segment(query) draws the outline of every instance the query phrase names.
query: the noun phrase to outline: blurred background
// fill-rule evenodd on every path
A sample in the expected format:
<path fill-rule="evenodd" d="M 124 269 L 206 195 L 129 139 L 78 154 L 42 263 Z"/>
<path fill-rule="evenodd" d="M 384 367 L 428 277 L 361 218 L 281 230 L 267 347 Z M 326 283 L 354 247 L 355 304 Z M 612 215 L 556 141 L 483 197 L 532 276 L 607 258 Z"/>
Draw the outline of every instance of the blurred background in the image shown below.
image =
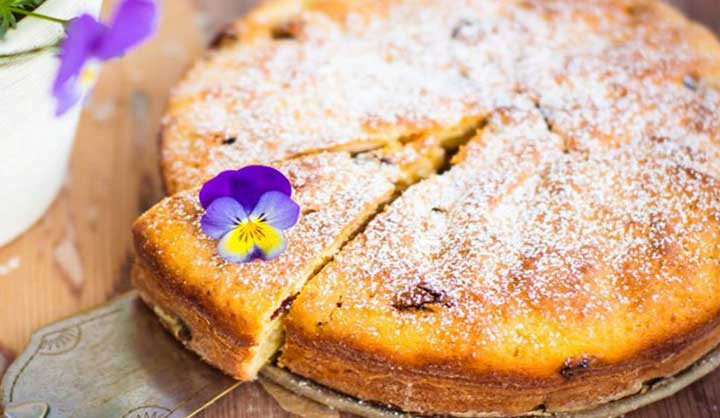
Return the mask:
<path fill-rule="evenodd" d="M 131 262 L 130 226 L 136 216 L 162 197 L 157 166 L 157 132 L 168 92 L 217 31 L 260 1 L 250 0 L 163 0 L 162 5 L 163 16 L 159 32 L 150 42 L 124 59 L 109 63 L 104 68 L 98 85 L 82 116 L 67 178 L 60 194 L 41 221 L 19 238 L 0 248 L 0 375 L 27 342 L 34 329 L 97 304 L 131 289 L 128 275 Z M 633 418 L 720 418 L 720 370 L 676 396 L 628 416 Z M 290 417 L 257 384 L 244 385 L 200 416 L 207 418 L 236 417 Z M 720 0 L 671 0 L 689 15 L 720 32 Z M 105 0 L 104 10 L 111 10 L 114 0 Z"/>

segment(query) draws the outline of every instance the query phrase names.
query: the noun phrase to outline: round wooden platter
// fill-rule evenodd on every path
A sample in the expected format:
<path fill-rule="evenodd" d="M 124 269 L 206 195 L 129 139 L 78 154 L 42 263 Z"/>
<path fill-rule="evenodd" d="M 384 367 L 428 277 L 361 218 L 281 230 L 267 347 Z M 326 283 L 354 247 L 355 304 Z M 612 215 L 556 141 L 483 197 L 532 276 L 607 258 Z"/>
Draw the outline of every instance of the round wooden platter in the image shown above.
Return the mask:
<path fill-rule="evenodd" d="M 568 412 L 557 412 L 535 411 L 524 416 L 528 417 L 571 418 L 611 418 L 618 417 L 673 395 L 695 382 L 706 376 L 720 365 L 720 347 L 717 347 L 693 365 L 679 374 L 645 385 L 639 393 L 587 410 Z M 339 411 L 366 418 L 421 418 L 416 415 L 410 414 L 377 404 L 365 402 L 337 392 L 294 374 L 282 368 L 273 365 L 269 365 L 262 369 L 260 379 L 269 381 L 295 394 Z M 469 414 L 462 417 L 499 417 L 499 415 L 487 414 Z"/>

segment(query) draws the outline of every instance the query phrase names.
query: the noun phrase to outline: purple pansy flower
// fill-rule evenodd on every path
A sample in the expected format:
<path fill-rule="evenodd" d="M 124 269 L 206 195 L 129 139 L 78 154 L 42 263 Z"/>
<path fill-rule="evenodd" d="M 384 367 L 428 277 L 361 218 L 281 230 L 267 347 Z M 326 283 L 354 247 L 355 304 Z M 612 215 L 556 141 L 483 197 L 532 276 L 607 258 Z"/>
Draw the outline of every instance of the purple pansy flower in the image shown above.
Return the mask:
<path fill-rule="evenodd" d="M 265 260 L 269 260 L 281 255 L 287 244 L 282 231 L 294 226 L 298 219 L 300 208 L 291 198 L 291 186 L 289 180 L 280 172 L 273 168 L 265 166 L 253 165 L 234 171 L 224 171 L 204 184 L 199 193 L 199 199 L 202 206 L 206 211 L 201 220 L 201 227 L 204 233 L 214 239 L 219 240 L 217 247 L 218 254 L 227 261 L 237 263 L 248 262 L 258 258 Z"/>
<path fill-rule="evenodd" d="M 157 24 L 157 6 L 154 0 L 123 0 L 118 6 L 109 25 L 103 24 L 90 15 L 84 14 L 72 20 L 68 25 L 66 38 L 61 45 L 59 69 L 51 91 L 58 101 L 57 116 L 61 115 L 71 108 L 94 83 L 99 73 L 99 63 L 121 56 L 147 38 L 155 31 Z"/>

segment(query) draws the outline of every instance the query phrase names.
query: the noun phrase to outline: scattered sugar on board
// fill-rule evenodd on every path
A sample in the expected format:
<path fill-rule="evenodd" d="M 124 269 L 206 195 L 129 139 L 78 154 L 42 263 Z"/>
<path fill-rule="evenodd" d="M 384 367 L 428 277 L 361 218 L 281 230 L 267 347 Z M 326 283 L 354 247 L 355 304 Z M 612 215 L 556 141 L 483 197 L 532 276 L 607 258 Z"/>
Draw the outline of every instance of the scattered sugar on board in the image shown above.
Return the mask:
<path fill-rule="evenodd" d="M 73 237 L 69 233 L 55 248 L 53 252 L 55 262 L 71 289 L 75 292 L 80 292 L 84 284 L 84 274 L 81 259 Z"/>
<path fill-rule="evenodd" d="M 17 256 L 13 256 L 4 262 L 0 264 L 0 276 L 8 275 L 13 271 L 17 269 L 21 266 L 21 259 Z"/>

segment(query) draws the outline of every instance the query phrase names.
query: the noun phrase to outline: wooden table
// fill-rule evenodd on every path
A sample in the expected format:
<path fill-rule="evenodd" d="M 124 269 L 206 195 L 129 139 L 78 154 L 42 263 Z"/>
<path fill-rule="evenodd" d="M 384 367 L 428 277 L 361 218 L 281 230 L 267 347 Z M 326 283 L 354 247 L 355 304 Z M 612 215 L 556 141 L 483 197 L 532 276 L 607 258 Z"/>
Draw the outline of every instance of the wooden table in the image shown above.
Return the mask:
<path fill-rule="evenodd" d="M 207 41 L 224 23 L 247 10 L 256 0 L 164 0 L 161 30 L 151 42 L 122 60 L 107 65 L 92 99 L 83 115 L 66 185 L 46 216 L 26 234 L 0 250 L 0 375 L 7 364 L 26 343 L 32 331 L 38 327 L 104 301 L 129 289 L 128 273 L 132 257 L 129 229 L 135 217 L 161 198 L 157 166 L 157 130 L 169 90 L 194 58 L 200 56 Z M 633 418 L 720 418 L 720 370 L 674 397 L 629 415 Z M 209 408 L 201 417 L 208 418 L 244 417 L 248 418 L 289 417 L 257 384 L 246 384 Z M 720 0 L 674 0 L 689 13 L 720 31 Z"/>

